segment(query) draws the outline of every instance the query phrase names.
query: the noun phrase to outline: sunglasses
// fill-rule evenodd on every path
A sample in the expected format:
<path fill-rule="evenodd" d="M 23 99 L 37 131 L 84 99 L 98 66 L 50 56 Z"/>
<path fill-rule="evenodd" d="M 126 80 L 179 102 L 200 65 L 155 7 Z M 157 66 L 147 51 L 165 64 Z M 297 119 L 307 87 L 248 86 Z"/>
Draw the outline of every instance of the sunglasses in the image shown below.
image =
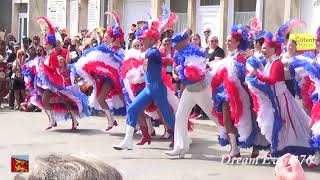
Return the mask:
<path fill-rule="evenodd" d="M 210 40 L 210 42 L 218 42 L 218 40 Z"/>
<path fill-rule="evenodd" d="M 37 50 L 37 52 L 43 52 L 43 50 L 39 49 L 41 50 Z"/>
<path fill-rule="evenodd" d="M 164 46 L 168 46 L 172 44 L 163 44 Z"/>
<path fill-rule="evenodd" d="M 210 33 L 212 31 L 204 31 L 204 33 Z"/>

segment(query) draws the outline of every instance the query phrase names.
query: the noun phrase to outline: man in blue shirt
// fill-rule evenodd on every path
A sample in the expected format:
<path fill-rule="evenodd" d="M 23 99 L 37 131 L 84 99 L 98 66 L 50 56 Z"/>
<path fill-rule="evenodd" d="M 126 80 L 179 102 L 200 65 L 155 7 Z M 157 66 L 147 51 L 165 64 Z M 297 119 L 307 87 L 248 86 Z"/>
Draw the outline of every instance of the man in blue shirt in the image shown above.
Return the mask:
<path fill-rule="evenodd" d="M 151 29 L 145 30 L 140 38 L 142 42 L 142 50 L 146 51 L 145 56 L 146 59 L 144 63 L 146 87 L 140 92 L 132 103 L 129 107 L 127 111 L 127 119 L 126 134 L 124 140 L 118 145 L 114 146 L 114 149 L 119 150 L 126 149 L 131 150 L 132 148 L 133 142 L 132 142 L 134 130 L 138 121 L 138 115 L 145 110 L 145 109 L 153 100 L 161 112 L 164 119 L 171 129 L 174 129 L 175 119 L 174 113 L 170 108 L 167 97 L 167 89 L 163 83 L 161 78 L 162 64 L 162 58 L 159 50 L 155 46 L 159 39 L 159 33 L 156 29 L 151 26 Z M 150 144 L 151 138 L 149 134 L 147 129 L 142 129 L 142 132 L 145 139 L 144 141 Z"/>

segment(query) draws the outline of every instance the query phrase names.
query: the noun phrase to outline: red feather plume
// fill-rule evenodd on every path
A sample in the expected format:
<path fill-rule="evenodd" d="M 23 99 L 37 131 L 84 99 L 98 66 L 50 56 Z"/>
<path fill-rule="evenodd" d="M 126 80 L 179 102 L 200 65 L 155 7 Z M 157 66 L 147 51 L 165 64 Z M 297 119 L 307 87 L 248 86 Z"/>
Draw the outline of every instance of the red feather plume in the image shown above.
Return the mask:
<path fill-rule="evenodd" d="M 39 16 L 35 19 L 37 19 L 37 21 L 41 20 L 45 22 L 47 24 L 48 30 L 47 34 L 54 34 L 55 32 L 55 30 L 52 24 L 51 23 L 46 17 L 42 16 Z"/>
<path fill-rule="evenodd" d="M 118 14 L 116 14 L 118 13 L 114 11 L 108 12 L 110 11 L 104 13 L 107 15 L 111 15 L 116 22 L 117 25 L 120 26 L 120 18 Z"/>

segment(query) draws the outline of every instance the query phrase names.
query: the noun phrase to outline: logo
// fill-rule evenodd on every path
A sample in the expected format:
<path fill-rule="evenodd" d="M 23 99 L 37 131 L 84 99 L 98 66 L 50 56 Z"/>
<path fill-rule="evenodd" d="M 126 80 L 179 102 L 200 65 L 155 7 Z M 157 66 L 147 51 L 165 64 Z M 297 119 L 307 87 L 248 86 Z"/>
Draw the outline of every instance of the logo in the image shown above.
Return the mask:
<path fill-rule="evenodd" d="M 12 155 L 11 158 L 11 172 L 29 172 L 29 156 L 27 155 Z"/>

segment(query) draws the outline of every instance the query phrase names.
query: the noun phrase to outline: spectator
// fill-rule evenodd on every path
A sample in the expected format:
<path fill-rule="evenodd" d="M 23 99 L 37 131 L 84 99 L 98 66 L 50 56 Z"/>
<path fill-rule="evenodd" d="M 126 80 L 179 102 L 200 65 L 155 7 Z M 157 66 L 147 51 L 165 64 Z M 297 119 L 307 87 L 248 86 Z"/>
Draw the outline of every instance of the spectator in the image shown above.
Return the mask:
<path fill-rule="evenodd" d="M 206 49 L 202 47 L 201 42 L 201 38 L 199 34 L 198 33 L 192 36 L 191 37 L 191 44 L 193 44 L 199 48 L 200 48 L 200 50 L 204 52 L 205 50 Z"/>
<path fill-rule="evenodd" d="M 32 50 L 36 51 L 36 49 L 39 45 L 40 47 L 40 38 L 37 34 L 33 35 L 32 42 L 33 43 L 29 46 L 28 50 L 29 52 L 29 49 L 34 49 Z"/>
<path fill-rule="evenodd" d="M 35 49 L 31 48 L 29 48 L 27 52 L 28 56 L 29 57 L 25 60 L 25 64 L 26 63 L 32 60 L 36 57 L 37 57 L 37 53 Z"/>
<path fill-rule="evenodd" d="M 23 49 L 19 49 L 17 53 L 17 57 L 15 61 L 13 63 L 12 71 L 13 73 L 11 77 L 13 80 L 13 87 L 15 99 L 16 99 L 17 107 L 16 109 L 19 109 L 21 102 L 21 97 L 24 101 L 25 97 L 25 86 L 23 77 L 22 73 L 22 69 L 25 62 L 26 56 L 25 52 Z M 22 97 L 19 96 L 21 95 Z"/>
<path fill-rule="evenodd" d="M 198 33 L 192 36 L 191 37 L 191 44 L 195 45 L 196 47 L 201 48 L 201 39 L 199 34 Z"/>
<path fill-rule="evenodd" d="M 132 47 L 133 42 L 135 39 L 135 34 L 137 26 L 136 24 L 132 24 L 130 30 L 128 34 L 128 49 L 131 49 Z"/>
<path fill-rule="evenodd" d="M 10 110 L 14 110 L 15 98 L 13 86 L 14 82 L 14 79 L 11 78 L 13 74 L 12 68 L 13 66 L 13 62 L 16 60 L 17 56 L 17 52 L 20 48 L 20 46 L 17 42 L 11 41 L 12 43 L 12 48 L 13 50 L 10 55 L 8 59 L 8 63 L 7 65 L 9 69 L 8 77 L 10 77 L 9 80 L 9 93 L 8 98 Z"/>
<path fill-rule="evenodd" d="M 166 73 L 172 75 L 172 66 L 173 62 L 174 48 L 173 49 L 171 38 L 167 37 L 165 38 L 164 38 L 161 44 L 160 51 L 163 61 L 163 67 L 166 68 Z"/>
<path fill-rule="evenodd" d="M 0 39 L 0 55 L 2 56 L 3 60 L 4 62 L 5 60 L 5 59 L 7 56 L 6 49 L 6 45 L 5 41 Z"/>
<path fill-rule="evenodd" d="M 60 33 L 61 37 L 62 40 L 66 39 L 64 38 L 68 36 L 67 30 L 64 28 L 60 29 L 57 31 Z"/>
<path fill-rule="evenodd" d="M 63 43 L 63 48 L 68 49 L 71 44 L 71 38 L 69 37 L 65 37 Z"/>
<path fill-rule="evenodd" d="M 2 56 L 1 54 L 0 57 L 0 90 L 1 88 L 0 95 L 0 109 L 2 109 L 2 103 L 1 105 L 4 96 L 8 93 L 7 90 L 8 90 L 7 73 L 7 64 L 5 60 Z M 5 41 L 0 40 L 0 44 L 2 44 Z M 1 49 L 3 47 L 0 47 Z M 0 45 L 1 46 L 3 45 Z"/>
<path fill-rule="evenodd" d="M 32 40 L 30 38 L 26 37 L 25 37 L 22 39 L 23 43 L 23 48 L 26 52 L 27 51 L 31 44 Z"/>
<path fill-rule="evenodd" d="M 41 179 L 72 180 L 91 180 L 95 179 L 100 180 L 123 180 L 122 176 L 118 170 L 103 161 L 90 157 L 82 155 L 47 154 L 36 157 L 30 169 L 31 171 L 28 173 L 24 173 L 18 174 L 13 178 L 16 180 L 37 180 Z"/>
<path fill-rule="evenodd" d="M 209 47 L 207 47 L 205 51 L 205 55 L 207 59 L 208 62 L 210 62 L 223 59 L 225 57 L 225 53 L 223 49 L 218 46 L 219 40 L 218 42 L 218 37 L 214 35 L 210 35 L 208 39 Z"/>
<path fill-rule="evenodd" d="M 204 32 L 205 42 L 208 48 L 208 45 L 209 47 L 208 42 L 209 37 L 211 34 L 211 28 L 209 26 L 205 26 L 204 29 L 203 34 Z"/>
<path fill-rule="evenodd" d="M 37 56 L 40 57 L 40 56 L 44 58 L 45 58 L 46 54 L 45 49 L 44 50 L 43 46 L 38 46 L 36 50 L 37 52 Z"/>

